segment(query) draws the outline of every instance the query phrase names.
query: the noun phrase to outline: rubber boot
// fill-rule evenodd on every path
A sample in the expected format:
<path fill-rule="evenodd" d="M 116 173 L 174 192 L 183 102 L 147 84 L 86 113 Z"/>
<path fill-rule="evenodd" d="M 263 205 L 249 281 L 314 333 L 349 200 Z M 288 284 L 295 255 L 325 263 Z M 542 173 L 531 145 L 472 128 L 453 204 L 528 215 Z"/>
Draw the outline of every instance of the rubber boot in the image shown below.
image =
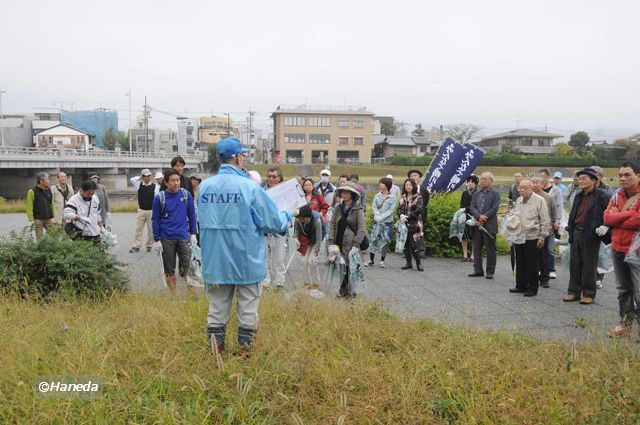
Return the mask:
<path fill-rule="evenodd" d="M 252 350 L 255 336 L 257 330 L 241 327 L 238 328 L 238 333 L 239 355 L 244 357 L 249 355 Z"/>
<path fill-rule="evenodd" d="M 226 329 L 225 325 L 221 327 L 207 326 L 207 337 L 208 345 L 211 349 L 212 353 L 219 352 L 217 353 L 222 353 L 225 347 Z"/>
<path fill-rule="evenodd" d="M 401 267 L 402 271 L 403 270 L 413 269 L 411 256 L 409 251 L 406 247 L 405 249 L 405 256 L 406 262 L 405 266 Z"/>

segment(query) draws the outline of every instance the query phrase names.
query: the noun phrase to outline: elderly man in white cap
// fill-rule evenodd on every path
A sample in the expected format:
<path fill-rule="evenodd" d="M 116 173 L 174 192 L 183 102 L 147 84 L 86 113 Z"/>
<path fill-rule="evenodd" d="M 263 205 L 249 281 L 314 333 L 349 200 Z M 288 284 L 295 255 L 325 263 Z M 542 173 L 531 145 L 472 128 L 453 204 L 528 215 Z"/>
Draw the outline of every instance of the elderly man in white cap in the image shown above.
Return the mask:
<path fill-rule="evenodd" d="M 148 169 L 143 169 L 140 176 L 135 176 L 130 179 L 131 184 L 136 188 L 138 197 L 138 206 L 135 233 L 132 248 L 128 251 L 131 253 L 139 252 L 142 244 L 144 228 L 146 227 L 147 231 L 147 236 L 146 251 L 151 252 L 153 245 L 152 210 L 154 198 L 158 190 L 158 186 L 152 181 L 152 172 Z"/>
<path fill-rule="evenodd" d="M 335 193 L 336 187 L 330 182 L 331 176 L 331 171 L 328 169 L 323 169 L 320 173 L 320 180 L 315 186 L 316 191 L 322 194 L 326 201 L 329 205 L 333 205 L 333 201 Z"/>
<path fill-rule="evenodd" d="M 400 199 L 401 191 L 401 190 L 398 185 L 393 184 L 393 175 L 389 174 L 385 177 L 391 179 L 392 183 L 392 186 L 389 192 L 397 199 Z"/>
<path fill-rule="evenodd" d="M 550 234 L 551 223 L 547 204 L 544 198 L 534 193 L 532 181 L 528 179 L 522 179 L 519 185 L 519 191 L 521 196 L 517 198 L 514 209 L 507 222 L 506 228 L 509 238 L 520 239 L 515 241 L 516 265 L 516 287 L 508 290 L 512 293 L 524 293 L 525 298 L 537 295 L 539 280 L 539 257 L 547 253 L 539 251 L 544 247 L 546 237 Z"/>

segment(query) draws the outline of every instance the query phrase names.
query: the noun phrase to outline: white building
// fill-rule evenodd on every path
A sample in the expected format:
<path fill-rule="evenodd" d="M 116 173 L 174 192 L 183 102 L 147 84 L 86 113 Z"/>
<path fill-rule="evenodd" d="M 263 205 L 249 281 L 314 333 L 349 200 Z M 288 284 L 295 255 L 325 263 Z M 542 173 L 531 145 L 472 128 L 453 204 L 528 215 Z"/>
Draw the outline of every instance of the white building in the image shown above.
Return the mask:
<path fill-rule="evenodd" d="M 44 131 L 40 131 L 36 136 L 37 141 L 36 146 L 40 149 L 74 149 L 87 151 L 91 146 L 91 135 L 67 125 L 59 124 Z"/>

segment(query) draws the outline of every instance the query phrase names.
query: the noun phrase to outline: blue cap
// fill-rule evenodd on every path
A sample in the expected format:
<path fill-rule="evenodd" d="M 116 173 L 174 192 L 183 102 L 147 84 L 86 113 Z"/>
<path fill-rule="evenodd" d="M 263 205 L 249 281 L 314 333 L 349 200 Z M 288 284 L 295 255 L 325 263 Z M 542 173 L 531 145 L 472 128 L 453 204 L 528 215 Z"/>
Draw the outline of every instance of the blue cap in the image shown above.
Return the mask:
<path fill-rule="evenodd" d="M 554 174 L 554 178 L 558 178 L 562 179 L 563 177 L 562 173 L 560 171 L 556 171 Z"/>
<path fill-rule="evenodd" d="M 222 158 L 230 158 L 234 156 L 239 154 L 248 152 L 249 150 L 242 147 L 240 140 L 235 137 L 228 137 L 223 139 L 218 142 L 216 151 L 218 156 Z"/>

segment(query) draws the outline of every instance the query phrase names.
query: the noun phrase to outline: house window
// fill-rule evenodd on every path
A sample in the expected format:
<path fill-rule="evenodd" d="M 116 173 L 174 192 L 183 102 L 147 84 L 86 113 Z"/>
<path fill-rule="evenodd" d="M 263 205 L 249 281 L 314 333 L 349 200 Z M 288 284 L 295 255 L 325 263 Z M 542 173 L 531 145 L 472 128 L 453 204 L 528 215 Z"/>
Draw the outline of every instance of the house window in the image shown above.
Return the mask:
<path fill-rule="evenodd" d="M 347 137 L 339 137 L 339 144 L 342 145 L 348 145 L 349 138 Z"/>
<path fill-rule="evenodd" d="M 354 137 L 354 145 L 363 145 L 364 143 L 364 139 L 361 137 Z"/>
<path fill-rule="evenodd" d="M 364 121 L 362 120 L 354 120 L 353 123 L 353 128 L 364 128 Z"/>
<path fill-rule="evenodd" d="M 305 126 L 305 117 L 297 116 L 285 116 L 284 119 L 284 125 L 287 126 Z"/>
<path fill-rule="evenodd" d="M 331 121 L 330 117 L 309 117 L 309 126 L 318 127 L 330 127 L 331 125 Z"/>
<path fill-rule="evenodd" d="M 349 120 L 339 120 L 338 123 L 339 127 L 342 128 L 349 128 Z"/>
<path fill-rule="evenodd" d="M 309 143 L 314 144 L 330 144 L 330 134 L 310 134 L 309 137 Z"/>
<path fill-rule="evenodd" d="M 304 144 L 305 142 L 305 134 L 284 134 L 284 142 L 287 143 L 300 144 Z"/>

